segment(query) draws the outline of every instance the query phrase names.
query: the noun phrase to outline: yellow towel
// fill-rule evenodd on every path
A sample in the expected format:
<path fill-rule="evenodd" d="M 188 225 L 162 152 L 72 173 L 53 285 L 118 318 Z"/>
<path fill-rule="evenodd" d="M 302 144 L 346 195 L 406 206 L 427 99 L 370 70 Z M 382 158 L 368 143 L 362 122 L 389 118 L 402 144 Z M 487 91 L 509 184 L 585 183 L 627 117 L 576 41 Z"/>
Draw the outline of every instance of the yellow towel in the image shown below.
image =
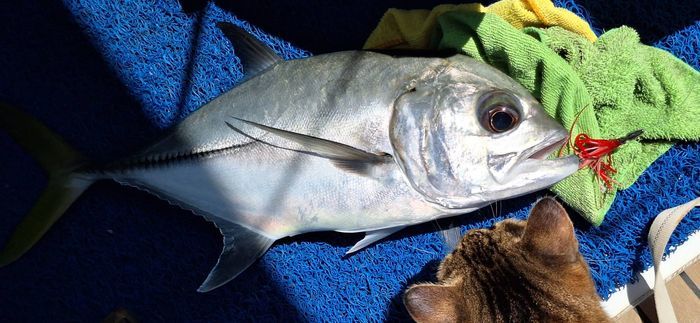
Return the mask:
<path fill-rule="evenodd" d="M 431 10 L 411 10 L 389 9 L 384 15 L 376 28 L 371 34 L 364 45 L 364 49 L 424 49 L 434 47 L 431 41 L 434 37 L 437 17 L 447 12 L 459 11 L 482 12 L 496 14 L 517 28 L 558 26 L 583 36 L 591 42 L 596 41 L 596 36 L 585 21 L 566 9 L 555 7 L 551 0 L 502 0 L 487 7 L 477 3 L 457 5 L 440 5 Z"/>
<path fill-rule="evenodd" d="M 597 38 L 586 21 L 566 9 L 555 7 L 551 0 L 502 0 L 491 5 L 486 8 L 488 13 L 497 14 L 516 28 L 521 29 L 527 27 L 545 27 L 558 26 L 562 28 L 581 35 L 593 43 Z"/>

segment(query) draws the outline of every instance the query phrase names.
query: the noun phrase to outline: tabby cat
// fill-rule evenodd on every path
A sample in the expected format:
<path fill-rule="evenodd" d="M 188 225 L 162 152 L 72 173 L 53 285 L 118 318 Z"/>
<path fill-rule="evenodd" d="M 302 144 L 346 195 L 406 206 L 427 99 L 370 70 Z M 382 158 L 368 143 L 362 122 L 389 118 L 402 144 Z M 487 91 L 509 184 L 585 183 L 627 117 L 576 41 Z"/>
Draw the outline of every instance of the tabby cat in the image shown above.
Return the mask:
<path fill-rule="evenodd" d="M 454 251 L 443 260 L 439 267 L 437 284 L 419 284 L 411 286 L 404 295 L 404 303 L 411 317 L 418 322 L 610 322 L 602 308 L 586 263 L 579 252 L 573 226 L 565 209 L 552 198 L 542 198 L 534 205 L 527 221 L 509 219 L 498 223 L 493 228 L 470 230 L 463 238 Z"/>

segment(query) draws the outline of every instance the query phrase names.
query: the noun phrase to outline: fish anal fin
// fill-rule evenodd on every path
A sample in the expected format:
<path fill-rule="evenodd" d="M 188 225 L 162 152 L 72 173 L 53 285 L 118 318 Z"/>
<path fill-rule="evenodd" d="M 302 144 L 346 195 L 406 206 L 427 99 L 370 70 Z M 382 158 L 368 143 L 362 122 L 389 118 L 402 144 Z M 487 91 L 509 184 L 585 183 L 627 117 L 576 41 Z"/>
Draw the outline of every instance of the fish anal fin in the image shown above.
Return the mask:
<path fill-rule="evenodd" d="M 216 25 L 233 45 L 237 56 L 240 58 L 244 73 L 246 78 L 254 76 L 283 60 L 274 51 L 241 28 L 229 22 L 218 22 Z"/>
<path fill-rule="evenodd" d="M 241 225 L 216 218 L 212 220 L 220 230 L 223 236 L 223 250 L 216 264 L 210 272 L 208 276 L 197 291 L 200 292 L 208 292 L 225 284 L 236 277 L 251 265 L 268 250 L 275 240 L 258 233 Z"/>
<path fill-rule="evenodd" d="M 385 238 L 398 231 L 404 228 L 404 226 L 399 226 L 377 230 L 371 231 L 367 231 L 364 238 L 356 243 L 353 247 L 346 252 L 346 255 L 351 254 L 360 250 L 380 240 Z"/>

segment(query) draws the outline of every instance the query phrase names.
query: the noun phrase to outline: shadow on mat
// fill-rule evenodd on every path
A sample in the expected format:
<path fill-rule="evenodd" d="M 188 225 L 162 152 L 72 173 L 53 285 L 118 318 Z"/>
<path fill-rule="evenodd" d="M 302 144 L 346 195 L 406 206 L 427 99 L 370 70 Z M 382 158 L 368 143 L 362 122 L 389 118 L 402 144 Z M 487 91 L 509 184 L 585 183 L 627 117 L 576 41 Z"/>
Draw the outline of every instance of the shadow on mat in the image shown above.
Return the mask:
<path fill-rule="evenodd" d="M 436 259 L 429 262 L 424 266 L 422 270 L 410 278 L 404 283 L 402 283 L 400 292 L 393 296 L 389 305 L 386 317 L 386 322 L 410 322 L 411 320 L 403 302 L 403 296 L 405 292 L 411 285 L 419 283 L 433 282 L 437 282 L 436 274 L 441 260 Z"/>
<path fill-rule="evenodd" d="M 398 0 L 380 1 L 363 0 L 359 1 L 328 1 L 318 0 L 298 2 L 242 0 L 244 1 L 215 1 L 217 6 L 234 14 L 241 19 L 245 20 L 271 34 L 287 41 L 316 55 L 318 54 L 346 50 L 355 50 L 360 49 L 383 15 L 388 8 L 418 9 L 429 9 L 440 4 L 453 3 L 460 3 L 464 1 L 446 0 L 438 0 L 422 1 L 416 0 L 402 1 Z M 187 0 L 193 2 L 198 0 Z M 484 1 L 488 3 L 493 1 Z"/>
<path fill-rule="evenodd" d="M 207 320 L 203 315 L 211 315 L 210 321 L 219 320 L 223 309 L 236 320 L 253 320 L 245 314 L 264 306 L 268 319 L 302 320 L 293 305 L 279 303 L 287 297 L 269 277 L 263 263 L 257 262 L 234 283 L 207 294 L 197 294 L 196 289 L 216 261 L 221 250 L 220 234 L 211 225 L 187 211 L 180 210 L 148 194 L 107 182 L 99 182 L 89 189 L 36 245 L 18 261 L 0 270 L 3 291 L 0 295 L 0 311 L 8 321 L 51 321 L 57 318 L 98 321 L 116 307 L 128 308 L 143 321 Z M 139 104 L 115 73 L 113 66 L 98 50 L 67 8 L 57 3 L 36 4 L 22 2 L 0 12 L 5 25 L 0 32 L 4 51 L 0 51 L 0 100 L 18 107 L 39 119 L 85 155 L 99 162 L 109 161 L 126 155 L 148 144 L 163 132 L 146 117 Z M 16 155 L 3 154 L 0 158 L 6 171 L 1 172 L 0 200 L 5 216 L 0 218 L 0 244 L 4 242 L 35 201 L 36 189 L 42 189 L 45 183 L 36 164 L 26 164 L 27 158 L 4 137 L 1 143 Z M 181 103 L 187 100 L 186 93 L 181 93 Z M 189 82 L 180 91 L 189 91 Z M 190 76 L 192 63 L 187 69 Z"/>

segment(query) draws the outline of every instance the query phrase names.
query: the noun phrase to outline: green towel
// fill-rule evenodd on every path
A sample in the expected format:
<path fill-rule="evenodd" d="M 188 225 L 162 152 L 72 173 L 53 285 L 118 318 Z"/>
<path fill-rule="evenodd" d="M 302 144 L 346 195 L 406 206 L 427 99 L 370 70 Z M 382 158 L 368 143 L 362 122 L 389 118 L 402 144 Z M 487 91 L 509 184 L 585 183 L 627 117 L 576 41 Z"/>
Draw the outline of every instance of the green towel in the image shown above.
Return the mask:
<path fill-rule="evenodd" d="M 619 172 L 613 176 L 623 189 L 629 187 L 653 161 L 670 148 L 674 140 L 700 140 L 700 73 L 665 51 L 641 44 L 635 31 L 627 26 L 607 31 L 594 43 L 558 27 L 544 29 L 530 28 L 519 31 L 497 16 L 481 13 L 454 12 L 438 17 L 439 36 L 433 41 L 435 47 L 461 50 L 466 54 L 493 65 L 517 80 L 539 99 L 547 112 L 569 129 L 578 113 L 582 111 L 572 134 L 585 133 L 594 138 L 619 138 L 638 128 L 645 131 L 641 141 L 628 142 L 613 154 L 613 166 Z M 611 191 L 603 192 L 601 184 L 590 169 L 583 169 L 551 188 L 559 197 L 594 225 L 600 225 L 615 196 L 616 188 Z"/>

